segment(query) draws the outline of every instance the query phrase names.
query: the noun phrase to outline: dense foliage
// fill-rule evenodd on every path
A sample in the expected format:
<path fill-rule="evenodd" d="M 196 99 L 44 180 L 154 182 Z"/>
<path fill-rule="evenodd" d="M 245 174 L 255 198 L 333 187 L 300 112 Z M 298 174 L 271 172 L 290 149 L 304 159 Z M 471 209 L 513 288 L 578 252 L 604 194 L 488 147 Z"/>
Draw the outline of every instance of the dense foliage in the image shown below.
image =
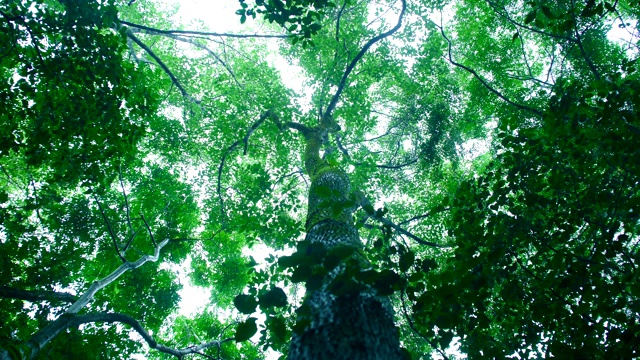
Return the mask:
<path fill-rule="evenodd" d="M 410 1 L 241 0 L 224 15 L 244 25 L 236 32 L 215 32 L 199 21 L 179 22 L 175 7 L 149 0 L 31 0 L 0 3 L 0 329 L 0 355 L 45 358 L 128 358 L 137 353 L 152 359 L 187 355 L 226 359 L 256 359 L 287 350 L 292 333 L 305 331 L 304 286 L 312 289 L 319 275 L 345 261 L 348 271 L 332 287 L 339 294 L 367 285 L 392 298 L 404 353 L 413 358 L 632 358 L 640 356 L 640 163 L 639 6 L 634 1 L 516 1 L 508 0 Z M 326 204 L 336 212 L 353 205 L 369 269 L 349 262 L 349 250 L 326 252 L 303 241 L 309 179 L 303 168 L 303 138 L 281 124 L 291 121 L 313 127 L 329 112 L 340 126 L 324 143 L 324 158 L 345 170 L 359 195 L 348 203 Z M 185 284 L 207 290 L 210 299 L 191 315 L 180 312 L 180 290 Z"/>

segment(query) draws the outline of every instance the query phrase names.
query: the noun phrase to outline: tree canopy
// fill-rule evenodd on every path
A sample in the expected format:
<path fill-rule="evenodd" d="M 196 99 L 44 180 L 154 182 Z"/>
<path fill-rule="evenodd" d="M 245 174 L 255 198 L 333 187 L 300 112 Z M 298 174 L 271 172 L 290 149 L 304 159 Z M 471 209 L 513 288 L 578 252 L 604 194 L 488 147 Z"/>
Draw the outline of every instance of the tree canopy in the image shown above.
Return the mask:
<path fill-rule="evenodd" d="M 413 359 L 450 358 L 634 358 L 640 356 L 640 76 L 638 71 L 640 7 L 636 1 L 390 0 L 241 0 L 224 15 L 243 25 L 226 32 L 200 20 L 178 21 L 176 6 L 150 0 L 12 0 L 0 3 L 0 325 L 0 358 L 172 358 L 254 359 L 286 357 L 291 339 L 310 326 L 304 292 L 320 288 L 320 278 L 340 266 L 345 270 L 329 284 L 329 292 L 337 296 L 368 287 L 391 300 L 404 357 Z M 309 196 L 326 216 L 340 217 L 349 208 L 363 248 L 322 249 L 304 240 L 308 230 L 307 203 Z M 314 175 L 305 168 L 310 129 L 324 129 L 316 139 L 324 161 L 347 174 L 354 194 L 344 198 L 325 186 L 310 188 Z M 210 296 L 192 315 L 179 311 L 185 285 L 205 290 Z"/>

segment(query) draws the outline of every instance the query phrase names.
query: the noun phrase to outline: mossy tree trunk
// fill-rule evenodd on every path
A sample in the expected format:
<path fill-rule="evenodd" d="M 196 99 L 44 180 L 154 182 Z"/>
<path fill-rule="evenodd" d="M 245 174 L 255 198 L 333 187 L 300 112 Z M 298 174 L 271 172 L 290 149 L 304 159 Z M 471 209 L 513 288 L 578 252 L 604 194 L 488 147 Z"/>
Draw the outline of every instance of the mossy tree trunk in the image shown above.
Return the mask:
<path fill-rule="evenodd" d="M 349 278 L 353 276 L 353 269 L 366 270 L 367 263 L 361 255 L 363 246 L 352 218 L 352 213 L 357 207 L 357 197 L 351 191 L 348 176 L 344 171 L 320 158 L 320 148 L 328 133 L 338 129 L 332 119 L 325 119 L 321 125 L 311 128 L 297 124 L 293 126 L 304 135 L 306 142 L 304 161 L 306 170 L 311 179 L 306 226 L 306 240 L 311 244 L 320 244 L 328 253 L 337 248 L 348 248 L 350 255 L 325 275 L 318 289 L 308 289 L 304 305 L 308 307 L 308 323 L 302 332 L 294 333 L 287 358 L 293 360 L 310 359 L 390 360 L 402 358 L 397 329 L 394 323 L 394 312 L 387 298 L 376 294 L 374 289 Z"/>

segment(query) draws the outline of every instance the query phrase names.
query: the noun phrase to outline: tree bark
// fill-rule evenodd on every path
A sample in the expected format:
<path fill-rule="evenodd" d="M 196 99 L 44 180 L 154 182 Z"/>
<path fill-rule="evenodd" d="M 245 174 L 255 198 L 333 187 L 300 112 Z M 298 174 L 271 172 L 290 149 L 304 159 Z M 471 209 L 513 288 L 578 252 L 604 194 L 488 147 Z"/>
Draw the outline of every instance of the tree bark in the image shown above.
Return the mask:
<path fill-rule="evenodd" d="M 351 291 L 347 289 L 345 294 L 335 295 L 335 291 L 330 291 L 331 282 L 345 272 L 346 264 L 342 263 L 326 275 L 320 288 L 314 291 L 307 290 L 305 302 L 310 308 L 310 323 L 302 333 L 294 333 L 289 347 L 288 360 L 330 359 L 335 360 L 385 360 L 402 359 L 399 342 L 398 331 L 394 323 L 394 311 L 388 299 L 376 294 L 375 290 L 369 287 L 363 287 L 361 291 Z M 332 119 L 325 119 L 322 124 L 313 128 L 302 127 L 297 124 L 294 128 L 302 132 L 306 141 L 306 147 L 304 159 L 306 171 L 311 178 L 306 226 L 307 234 L 306 238 L 309 242 L 322 244 L 329 251 L 337 246 L 353 247 L 357 249 L 348 261 L 357 261 L 366 266 L 360 254 L 363 246 L 352 218 L 352 213 L 356 209 L 347 174 L 337 167 L 332 166 L 320 158 L 319 153 L 323 138 L 333 129 L 337 129 Z"/>

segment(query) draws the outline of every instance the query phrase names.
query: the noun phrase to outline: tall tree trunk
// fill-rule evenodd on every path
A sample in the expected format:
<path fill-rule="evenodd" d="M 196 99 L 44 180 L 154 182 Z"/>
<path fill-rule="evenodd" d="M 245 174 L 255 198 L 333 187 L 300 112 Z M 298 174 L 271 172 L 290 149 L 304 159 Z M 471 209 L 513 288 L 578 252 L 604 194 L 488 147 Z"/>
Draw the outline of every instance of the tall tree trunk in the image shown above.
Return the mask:
<path fill-rule="evenodd" d="M 356 360 L 393 360 L 402 358 L 399 342 L 398 331 L 394 324 L 394 312 L 388 298 L 377 295 L 374 289 L 366 286 L 336 292 L 331 286 L 336 278 L 344 275 L 347 261 L 357 261 L 363 268 L 367 266 L 361 255 L 363 246 L 352 218 L 354 199 L 346 173 L 337 167 L 332 166 L 320 158 L 319 153 L 323 138 L 336 127 L 332 119 L 325 119 L 322 124 L 313 128 L 295 126 L 305 137 L 306 142 L 305 159 L 305 168 L 311 179 L 306 226 L 307 234 L 306 239 L 312 244 L 321 244 L 329 251 L 338 247 L 352 247 L 356 250 L 351 257 L 332 270 L 324 277 L 322 286 L 314 292 L 308 289 L 305 302 L 309 307 L 310 323 L 302 333 L 294 333 L 290 345 L 288 359 L 293 360 L 324 359 L 339 360 L 343 359 Z"/>

